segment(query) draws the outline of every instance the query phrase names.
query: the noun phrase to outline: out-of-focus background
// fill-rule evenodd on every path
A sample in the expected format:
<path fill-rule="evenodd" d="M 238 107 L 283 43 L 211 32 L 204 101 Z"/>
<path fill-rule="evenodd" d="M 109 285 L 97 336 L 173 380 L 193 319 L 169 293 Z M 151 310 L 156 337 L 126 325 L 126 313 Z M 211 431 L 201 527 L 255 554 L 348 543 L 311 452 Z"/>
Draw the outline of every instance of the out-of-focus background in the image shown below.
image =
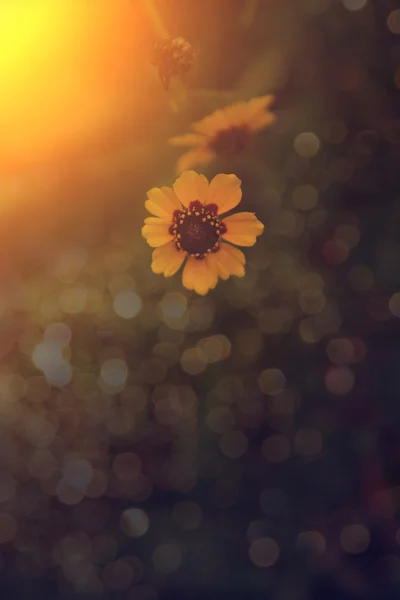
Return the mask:
<path fill-rule="evenodd" d="M 400 13 L 396 0 L 162 0 L 152 3 L 136 0 L 2 0 L 0 18 L 0 592 L 6 600 L 90 598 L 153 600 L 168 598 L 259 598 L 275 600 L 392 599 L 400 598 L 400 409 L 399 405 L 400 229 Z M 254 210 L 267 227 L 255 247 L 246 250 L 248 266 L 245 278 L 222 282 L 204 299 L 184 290 L 179 275 L 166 280 L 150 271 L 151 251 L 140 235 L 147 189 L 173 183 L 179 150 L 167 145 L 168 137 L 187 132 L 191 122 L 224 105 L 267 93 L 275 94 L 276 123 L 257 136 L 250 149 L 234 160 L 213 162 L 203 173 L 234 172 L 243 180 L 243 210 Z M 197 55 L 186 89 L 164 91 L 149 57 L 159 34 L 154 6 L 169 35 L 187 38 Z"/>

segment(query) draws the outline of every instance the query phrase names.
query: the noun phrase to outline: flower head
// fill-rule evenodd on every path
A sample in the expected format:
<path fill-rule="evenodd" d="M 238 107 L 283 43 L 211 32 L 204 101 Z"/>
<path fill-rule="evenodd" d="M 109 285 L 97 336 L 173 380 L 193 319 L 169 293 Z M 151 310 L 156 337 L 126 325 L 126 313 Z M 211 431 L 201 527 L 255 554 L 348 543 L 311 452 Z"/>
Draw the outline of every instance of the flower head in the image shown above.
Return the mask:
<path fill-rule="evenodd" d="M 227 279 L 232 275 L 240 277 L 244 275 L 245 256 L 242 251 L 232 245 L 249 246 L 254 245 L 258 236 L 263 232 L 264 226 L 256 217 L 254 213 L 244 212 L 223 216 L 238 205 L 242 197 L 241 182 L 235 175 L 218 174 L 209 183 L 206 177 L 193 171 L 185 171 L 175 182 L 173 187 L 154 188 L 149 191 L 145 206 L 153 216 L 146 218 L 142 233 L 150 246 L 154 248 L 151 267 L 154 273 L 168 277 L 174 275 L 184 263 L 183 276 L 183 286 L 203 296 L 217 285 L 218 278 Z"/>
<path fill-rule="evenodd" d="M 183 37 L 169 38 L 157 43 L 154 48 L 151 63 L 158 68 L 159 76 L 164 89 L 168 90 L 170 78 L 174 76 L 185 76 L 192 66 L 194 59 L 194 52 L 192 46 Z"/>
<path fill-rule="evenodd" d="M 205 164 L 218 156 L 229 157 L 243 151 L 249 142 L 252 135 L 274 122 L 276 117 L 274 113 L 270 112 L 269 108 L 274 100 L 274 96 L 269 95 L 254 98 L 246 102 L 240 102 L 216 111 L 210 115 L 192 125 L 192 129 L 194 132 L 171 138 L 169 142 L 173 145 L 191 147 L 191 149 L 182 155 L 178 161 L 177 168 L 179 173 L 197 164 Z"/>

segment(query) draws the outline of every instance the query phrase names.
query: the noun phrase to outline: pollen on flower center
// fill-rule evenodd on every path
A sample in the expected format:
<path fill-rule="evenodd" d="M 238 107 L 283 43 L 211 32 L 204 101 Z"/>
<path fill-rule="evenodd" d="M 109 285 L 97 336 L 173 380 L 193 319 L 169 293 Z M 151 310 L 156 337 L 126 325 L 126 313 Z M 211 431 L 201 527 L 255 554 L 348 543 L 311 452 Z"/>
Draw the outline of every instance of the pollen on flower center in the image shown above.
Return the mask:
<path fill-rule="evenodd" d="M 175 210 L 173 217 L 173 223 L 170 228 L 170 233 L 174 236 L 175 244 L 177 250 L 186 252 L 192 257 L 199 259 L 203 259 L 207 253 L 218 252 L 220 245 L 220 236 L 226 232 L 226 227 L 217 216 L 218 207 L 214 204 L 203 205 L 197 200 L 190 203 L 189 207 L 182 210 Z"/>
<path fill-rule="evenodd" d="M 226 157 L 241 153 L 244 150 L 248 143 L 250 138 L 250 129 L 245 125 L 241 126 L 233 126 L 227 129 L 224 129 L 217 132 L 212 139 L 209 144 L 210 149 L 217 153 L 218 155 Z"/>

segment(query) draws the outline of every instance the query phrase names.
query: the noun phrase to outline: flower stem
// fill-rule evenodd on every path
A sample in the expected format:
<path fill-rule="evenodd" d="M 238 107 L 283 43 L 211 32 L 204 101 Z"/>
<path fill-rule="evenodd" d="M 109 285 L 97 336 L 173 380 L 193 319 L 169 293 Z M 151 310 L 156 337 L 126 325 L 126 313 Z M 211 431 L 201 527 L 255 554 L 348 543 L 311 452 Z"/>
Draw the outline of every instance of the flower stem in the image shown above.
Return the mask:
<path fill-rule="evenodd" d="M 170 92 L 170 105 L 172 109 L 175 113 L 179 112 L 181 108 L 183 108 L 187 101 L 187 89 L 184 83 L 179 77 L 171 81 Z"/>
<path fill-rule="evenodd" d="M 252 24 L 254 20 L 256 12 L 258 5 L 258 0 L 247 0 L 243 13 L 241 18 L 242 24 L 245 28 L 249 28 Z"/>
<path fill-rule="evenodd" d="M 153 25 L 157 35 L 161 39 L 169 38 L 169 34 L 157 8 L 155 4 L 154 0 L 143 0 L 143 5 L 145 10 Z"/>

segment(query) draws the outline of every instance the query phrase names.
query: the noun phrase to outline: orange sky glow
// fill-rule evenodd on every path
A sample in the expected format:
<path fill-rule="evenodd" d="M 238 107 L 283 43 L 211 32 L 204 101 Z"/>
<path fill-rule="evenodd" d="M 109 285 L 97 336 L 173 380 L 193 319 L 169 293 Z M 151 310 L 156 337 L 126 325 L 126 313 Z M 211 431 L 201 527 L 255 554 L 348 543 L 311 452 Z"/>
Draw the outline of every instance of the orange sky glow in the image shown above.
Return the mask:
<path fill-rule="evenodd" d="M 118 113 L 118 100 L 122 95 L 124 82 L 132 67 L 137 51 L 135 36 L 139 28 L 132 2 L 127 0 L 24 0 L 2 0 L 0 4 L 0 160 L 3 166 L 12 161 L 33 161 L 40 157 L 49 155 L 101 131 Z"/>

